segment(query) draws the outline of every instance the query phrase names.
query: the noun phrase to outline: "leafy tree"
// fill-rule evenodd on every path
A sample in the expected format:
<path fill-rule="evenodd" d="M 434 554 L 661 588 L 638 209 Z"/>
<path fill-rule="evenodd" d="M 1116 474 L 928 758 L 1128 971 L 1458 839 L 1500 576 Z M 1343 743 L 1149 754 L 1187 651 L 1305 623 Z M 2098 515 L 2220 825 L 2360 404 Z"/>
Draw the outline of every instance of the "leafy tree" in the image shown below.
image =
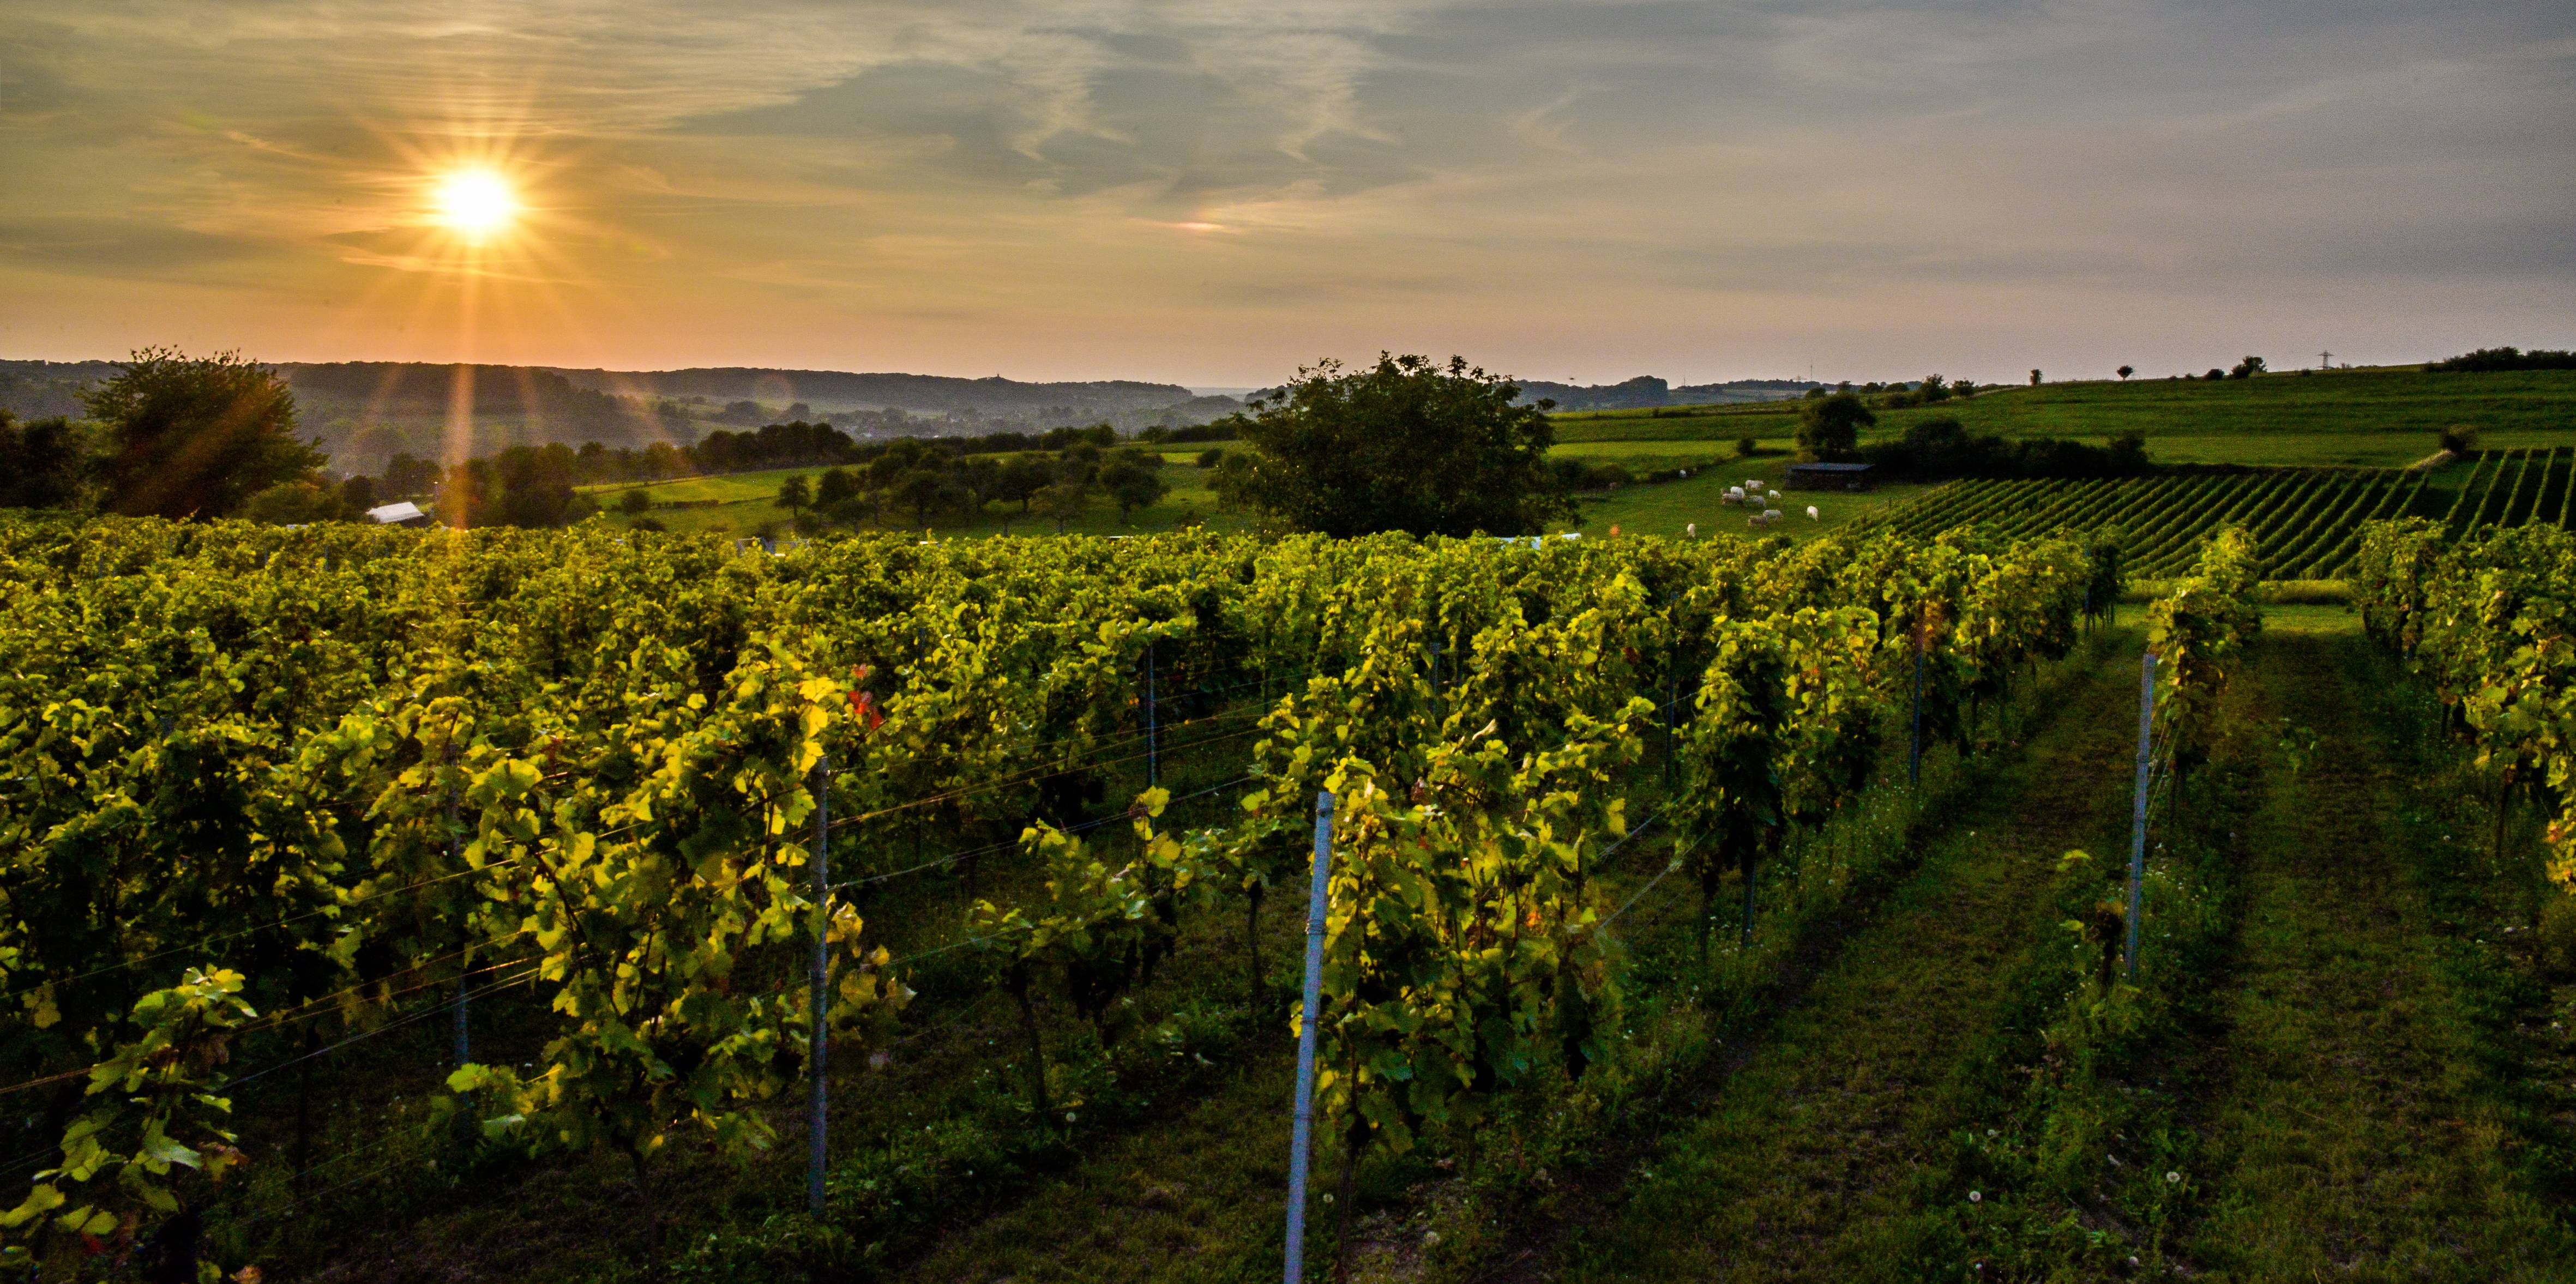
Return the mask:
<path fill-rule="evenodd" d="M 419 498 L 432 494 L 440 480 L 440 471 L 436 463 L 397 451 L 387 461 L 378 489 L 380 497 L 391 499 Z"/>
<path fill-rule="evenodd" d="M 1226 453 L 1221 447 L 1212 447 L 1201 452 L 1195 459 L 1196 466 L 1202 469 L 1214 469 L 1221 465 Z"/>
<path fill-rule="evenodd" d="M 243 507 L 240 515 L 252 521 L 281 525 L 299 525 L 347 519 L 352 513 L 333 490 L 309 481 L 292 481 L 271 486 L 250 497 Z"/>
<path fill-rule="evenodd" d="M 20 424 L 10 412 L 0 408 L 0 507 L 59 508 L 78 506 L 85 500 L 94 466 L 89 440 L 78 424 L 59 416 Z"/>
<path fill-rule="evenodd" d="M 640 488 L 627 490 L 619 497 L 618 506 L 619 511 L 629 516 L 639 516 L 650 511 L 654 505 L 652 498 L 648 492 Z"/>
<path fill-rule="evenodd" d="M 2032 368 L 2029 373 L 2029 381 L 2032 386 L 2039 386 L 2043 381 L 2043 372 L 2037 368 Z"/>
<path fill-rule="evenodd" d="M 2203 377 L 2205 381 L 2218 381 L 2226 378 L 2226 371 L 2212 366 Z"/>
<path fill-rule="evenodd" d="M 945 470 L 932 466 L 921 466 L 904 473 L 891 489 L 893 498 L 912 509 L 915 526 L 928 526 L 932 515 L 959 506 L 964 496 Z"/>
<path fill-rule="evenodd" d="M 361 474 L 344 479 L 338 489 L 340 501 L 352 519 L 363 515 L 369 510 L 379 506 L 376 481 L 372 478 Z"/>
<path fill-rule="evenodd" d="M 110 508 L 119 513 L 184 518 L 224 516 L 238 511 L 251 495 L 277 483 L 307 479 L 327 458 L 311 444 L 294 436 L 298 415 L 292 390 L 273 370 L 229 352 L 192 359 L 171 348 L 136 350 L 120 372 L 83 395 L 91 417 L 107 426 L 112 444 L 103 469 Z"/>
<path fill-rule="evenodd" d="M 475 527 L 501 525 L 528 528 L 565 526 L 597 511 L 596 502 L 572 490 L 574 452 L 556 443 L 543 447 L 512 447 L 494 458 L 469 460 L 450 469 L 438 492 L 439 517 L 449 525 Z"/>
<path fill-rule="evenodd" d="M 2129 379 L 2134 372 L 2134 367 L 2124 364 L 2116 369 L 2117 376 L 2124 381 Z"/>
<path fill-rule="evenodd" d="M 2227 372 L 2230 379 L 2243 379 L 2267 372 L 2265 360 L 2259 356 L 2247 355 L 2234 367 Z"/>
<path fill-rule="evenodd" d="M 2427 364 L 2425 370 L 2437 372 L 2487 372 L 2525 370 L 2553 370 L 2576 369 L 2576 351 L 2537 349 L 2526 352 L 2508 344 L 2502 347 L 2481 349 Z"/>
<path fill-rule="evenodd" d="M 790 476 L 781 482 L 776 497 L 777 504 L 790 510 L 791 514 L 799 512 L 812 504 L 814 499 L 812 487 L 806 475 L 800 473 Z"/>
<path fill-rule="evenodd" d="M 1101 483 L 1119 508 L 1122 522 L 1126 521 L 1134 509 L 1152 505 L 1168 493 L 1169 486 L 1161 477 L 1133 462 L 1123 460 L 1102 470 Z"/>
<path fill-rule="evenodd" d="M 1029 513 L 1033 497 L 1055 480 L 1055 470 L 1043 460 L 1023 457 L 1004 465 L 995 484 L 994 497 L 1004 502 L 1016 502 L 1023 514 Z"/>
<path fill-rule="evenodd" d="M 1060 534 L 1068 521 L 1079 517 L 1089 502 L 1090 490 L 1088 483 L 1068 477 L 1043 488 L 1035 494 L 1035 505 L 1038 512 L 1055 520 Z"/>
<path fill-rule="evenodd" d="M 1876 418 L 1857 393 L 1839 392 L 1801 406 L 1796 443 L 1801 458 L 1810 461 L 1846 454 L 1856 449 L 1859 430 L 1875 424 Z"/>
<path fill-rule="evenodd" d="M 1373 366 L 1352 372 L 1330 359 L 1302 369 L 1277 398 L 1257 400 L 1239 435 L 1250 447 L 1244 467 L 1219 472 L 1226 499 L 1258 510 L 1280 525 L 1339 537 L 1395 529 L 1420 534 L 1529 533 L 1575 511 L 1567 490 L 1542 464 L 1554 437 L 1545 413 L 1554 403 L 1520 404 L 1518 385 L 1453 357 L 1445 366 L 1416 355 L 1382 356 Z"/>
<path fill-rule="evenodd" d="M 847 469 L 835 467 L 824 470 L 818 477 L 815 485 L 813 501 L 818 508 L 834 508 L 855 497 L 860 493 L 861 487 L 858 477 Z"/>
<path fill-rule="evenodd" d="M 1736 453 L 1738 458 L 1753 458 L 1758 452 L 1758 444 L 1755 438 L 1748 436 L 1744 436 L 1737 442 Z"/>

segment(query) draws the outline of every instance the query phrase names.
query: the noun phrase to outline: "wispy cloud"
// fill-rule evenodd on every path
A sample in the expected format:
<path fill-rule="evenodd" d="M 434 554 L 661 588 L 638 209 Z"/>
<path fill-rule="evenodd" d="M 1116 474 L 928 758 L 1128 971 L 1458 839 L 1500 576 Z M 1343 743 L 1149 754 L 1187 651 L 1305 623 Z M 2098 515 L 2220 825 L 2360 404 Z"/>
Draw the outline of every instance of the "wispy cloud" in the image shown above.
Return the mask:
<path fill-rule="evenodd" d="M 0 17 L 0 285 L 42 320 L 0 320 L 0 338 L 28 355 L 93 355 L 152 340 L 241 346 L 285 357 L 458 355 L 608 365 L 733 361 L 1256 383 L 1326 351 L 1447 348 L 1549 377 L 1750 374 L 1823 360 L 1860 375 L 2174 360 L 2277 342 L 2399 358 L 2470 341 L 2568 342 L 2576 305 L 2576 49 L 2564 0 L 2437 12 L 2416 7 L 2026 0 L 2016 3 L 1580 3 L 927 0 L 569 0 L 537 6 L 488 0 L 33 0 Z M 454 268 L 415 244 L 422 179 L 441 159 L 499 146 L 528 183 L 542 252 L 480 269 L 482 322 L 419 296 L 420 280 Z"/>

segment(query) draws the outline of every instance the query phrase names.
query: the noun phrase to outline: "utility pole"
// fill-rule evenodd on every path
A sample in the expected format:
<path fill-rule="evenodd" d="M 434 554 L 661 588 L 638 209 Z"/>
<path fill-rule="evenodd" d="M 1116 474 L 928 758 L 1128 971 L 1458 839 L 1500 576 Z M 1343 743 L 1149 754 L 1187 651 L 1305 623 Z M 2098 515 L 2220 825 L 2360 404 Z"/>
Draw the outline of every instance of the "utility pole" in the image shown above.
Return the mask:
<path fill-rule="evenodd" d="M 2333 369 L 2332 360 L 2333 354 L 2325 349 L 2320 351 L 2320 370 L 2329 370 Z"/>

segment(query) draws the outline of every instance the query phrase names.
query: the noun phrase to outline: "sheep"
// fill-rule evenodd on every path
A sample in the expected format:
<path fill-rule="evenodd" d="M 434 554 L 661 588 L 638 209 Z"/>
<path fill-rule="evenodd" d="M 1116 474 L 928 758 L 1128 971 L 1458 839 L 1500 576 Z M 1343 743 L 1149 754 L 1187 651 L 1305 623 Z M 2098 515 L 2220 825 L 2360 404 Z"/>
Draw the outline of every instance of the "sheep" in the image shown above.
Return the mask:
<path fill-rule="evenodd" d="M 1696 522 L 1686 523 L 1686 538 L 1696 538 Z"/>
<path fill-rule="evenodd" d="M 1820 514 L 1817 506 L 1813 505 L 1806 506 L 1806 514 L 1812 522 L 1820 519 Z"/>
<path fill-rule="evenodd" d="M 1765 497 L 1770 505 L 1777 506 L 1781 501 L 1782 497 L 1779 491 L 1768 491 Z"/>
<path fill-rule="evenodd" d="M 1783 511 L 1776 508 L 1769 508 L 1764 511 L 1763 515 L 1767 522 L 1776 523 L 1784 517 Z"/>

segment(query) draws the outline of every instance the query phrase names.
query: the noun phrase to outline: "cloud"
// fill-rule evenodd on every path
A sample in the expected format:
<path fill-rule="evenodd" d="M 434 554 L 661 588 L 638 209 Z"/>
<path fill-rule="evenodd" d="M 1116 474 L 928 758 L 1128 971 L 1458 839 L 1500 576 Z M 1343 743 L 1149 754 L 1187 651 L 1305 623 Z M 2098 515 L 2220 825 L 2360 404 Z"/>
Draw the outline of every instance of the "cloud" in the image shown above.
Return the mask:
<path fill-rule="evenodd" d="M 728 360 L 989 371 L 1006 355 L 1041 373 L 1258 383 L 1330 342 L 1538 354 L 1548 363 L 1616 341 L 1685 354 L 1721 332 L 1753 354 L 1988 344 L 1942 365 L 2066 363 L 2028 346 L 2134 347 L 2146 325 L 2220 331 L 2297 299 L 2321 329 L 2365 313 L 2432 346 L 2480 308 L 2559 345 L 2576 310 L 2576 53 L 2563 0 L 2461 9 L 2143 0 L 1608 2 L 1517 0 L 948 0 L 568 0 L 537 6 L 485 0 L 34 0 L 0 13 L 0 141 L 18 181 L 0 188 L 0 265 L 55 283 L 50 342 L 116 350 L 169 335 L 133 332 L 143 280 L 199 290 L 188 317 L 228 345 L 275 335 L 301 357 L 417 342 L 428 306 L 407 295 L 444 262 L 418 248 L 418 192 L 436 167 L 496 155 L 529 185 L 532 247 L 490 290 L 553 291 L 526 309 L 580 324 L 520 324 L 505 359 L 627 366 Z M 1941 316 L 1906 329 L 1901 312 L 1941 292 Z M 1603 378 L 1635 373 L 1640 358 L 1604 356 Z M 2200 297 L 2209 322 L 2163 302 Z"/>

